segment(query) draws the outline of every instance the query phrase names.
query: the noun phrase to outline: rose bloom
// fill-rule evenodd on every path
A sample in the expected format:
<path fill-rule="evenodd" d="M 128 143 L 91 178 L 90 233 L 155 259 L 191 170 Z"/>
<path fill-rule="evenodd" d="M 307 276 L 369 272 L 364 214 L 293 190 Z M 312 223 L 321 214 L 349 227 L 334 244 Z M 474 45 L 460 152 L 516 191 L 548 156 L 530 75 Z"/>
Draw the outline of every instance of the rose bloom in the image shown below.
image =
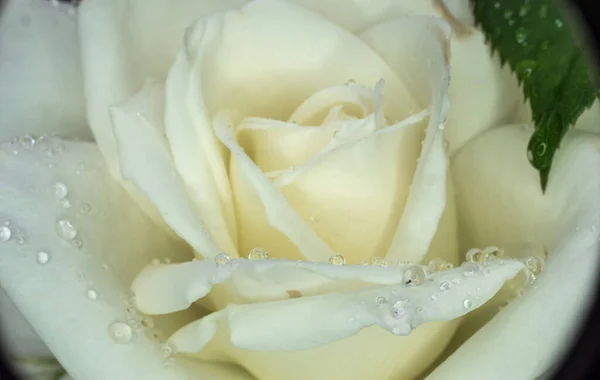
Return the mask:
<path fill-rule="evenodd" d="M 0 103 L 0 278 L 5 342 L 20 370 L 28 374 L 54 372 L 57 366 L 41 359 L 55 357 L 67 372 L 63 379 L 261 379 L 531 379 L 550 373 L 570 344 L 587 309 L 597 263 L 600 176 L 591 172 L 600 165 L 597 104 L 584 114 L 560 146 L 545 195 L 541 190 L 537 171 L 528 163 L 526 148 L 534 127 L 516 79 L 490 50 L 474 21 L 467 0 L 175 0 L 84 0 L 77 10 L 66 4 L 29 0 L 9 2 L 1 18 Z"/>

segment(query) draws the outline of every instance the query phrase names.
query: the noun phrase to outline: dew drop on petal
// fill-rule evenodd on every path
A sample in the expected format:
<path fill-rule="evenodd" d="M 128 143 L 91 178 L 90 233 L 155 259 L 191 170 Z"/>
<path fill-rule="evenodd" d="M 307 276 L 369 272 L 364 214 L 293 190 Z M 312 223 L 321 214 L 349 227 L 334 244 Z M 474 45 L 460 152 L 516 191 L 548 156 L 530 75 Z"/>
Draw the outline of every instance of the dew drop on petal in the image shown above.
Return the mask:
<path fill-rule="evenodd" d="M 543 269 L 544 264 L 544 260 L 539 257 L 533 256 L 526 259 L 525 262 L 526 267 L 535 275 L 538 275 Z"/>
<path fill-rule="evenodd" d="M 465 301 L 464 299 L 463 305 L 466 309 L 470 309 L 473 305 L 471 300 L 467 299 Z"/>
<path fill-rule="evenodd" d="M 143 317 L 141 321 L 142 326 L 143 326 L 146 328 L 150 329 L 154 327 L 154 320 L 150 317 Z"/>
<path fill-rule="evenodd" d="M 471 248 L 466 254 L 466 259 L 468 262 L 475 263 L 481 263 L 483 260 L 483 253 L 481 249 L 475 248 Z"/>
<path fill-rule="evenodd" d="M 478 270 L 478 266 L 475 264 L 471 262 L 466 262 L 468 263 L 463 263 L 462 267 L 463 269 L 463 274 L 466 278 L 467 277 L 474 275 L 477 270 Z"/>
<path fill-rule="evenodd" d="M 530 150 L 528 150 L 527 153 L 527 158 L 529 162 L 533 162 L 534 158 L 533 156 L 533 152 Z"/>
<path fill-rule="evenodd" d="M 435 258 L 431 260 L 430 260 L 428 264 L 428 270 L 433 273 L 438 272 L 449 269 L 448 268 L 448 264 L 452 265 L 443 259 L 439 258 Z"/>
<path fill-rule="evenodd" d="M 403 317 L 406 313 L 405 305 L 406 301 L 401 300 L 394 303 L 394 304 L 391 309 L 392 316 L 397 319 L 399 319 Z"/>
<path fill-rule="evenodd" d="M 91 206 L 87 203 L 83 203 L 80 207 L 80 212 L 84 214 L 88 213 L 91 209 Z"/>
<path fill-rule="evenodd" d="M 217 265 L 225 265 L 230 262 L 230 258 L 226 253 L 222 252 L 215 256 L 215 261 Z"/>
<path fill-rule="evenodd" d="M 376 303 L 380 305 L 382 304 L 386 304 L 388 302 L 386 297 L 381 296 L 376 299 Z"/>
<path fill-rule="evenodd" d="M 50 258 L 48 253 L 44 251 L 38 251 L 36 255 L 36 259 L 39 264 L 43 265 L 47 264 Z"/>
<path fill-rule="evenodd" d="M 445 291 L 449 290 L 451 286 L 449 282 L 445 281 L 442 281 L 439 286 L 440 291 Z"/>
<path fill-rule="evenodd" d="M 91 300 L 95 300 L 97 299 L 97 295 L 96 291 L 92 289 L 88 289 L 86 293 L 87 297 Z"/>
<path fill-rule="evenodd" d="M 332 256 L 329 258 L 329 263 L 335 265 L 344 265 L 345 263 L 345 259 L 341 254 L 337 254 Z"/>
<path fill-rule="evenodd" d="M 268 259 L 268 252 L 263 248 L 258 247 L 251 249 L 251 250 L 248 255 L 248 259 L 251 260 L 263 260 Z"/>
<path fill-rule="evenodd" d="M 540 143 L 539 144 L 536 149 L 536 154 L 539 156 L 543 156 L 546 152 L 547 147 L 546 143 L 542 143 L 544 142 Z"/>
<path fill-rule="evenodd" d="M 5 242 L 9 240 L 11 238 L 12 234 L 11 230 L 6 226 L 0 226 L 0 241 Z"/>
<path fill-rule="evenodd" d="M 75 228 L 71 223 L 70 221 L 65 219 L 60 219 L 62 220 L 57 221 L 56 227 L 56 231 L 59 237 L 65 240 L 69 241 L 74 239 L 77 233 L 76 229 Z"/>
<path fill-rule="evenodd" d="M 53 194 L 56 200 L 61 200 L 65 198 L 68 194 L 68 190 L 67 186 L 63 183 L 59 182 L 55 182 L 53 186 Z"/>
<path fill-rule="evenodd" d="M 122 344 L 130 343 L 133 337 L 133 331 L 129 325 L 123 322 L 113 322 L 108 328 L 108 332 L 110 337 L 115 343 Z"/>
<path fill-rule="evenodd" d="M 482 257 L 483 261 L 487 261 L 494 260 L 501 258 L 503 255 L 503 251 L 499 248 L 496 246 L 488 246 L 482 250 Z"/>
<path fill-rule="evenodd" d="M 416 285 L 414 286 L 422 285 L 425 281 L 427 277 L 427 272 L 425 267 L 419 265 L 415 265 L 410 267 L 405 271 L 403 276 L 403 280 L 405 284 Z"/>
<path fill-rule="evenodd" d="M 160 349 L 161 353 L 164 358 L 168 358 L 169 357 L 175 353 L 175 349 L 172 343 L 167 342 L 162 345 Z"/>
<path fill-rule="evenodd" d="M 141 325 L 137 320 L 133 318 L 129 318 L 127 321 L 127 325 L 131 327 L 134 331 L 138 331 L 141 329 Z"/>

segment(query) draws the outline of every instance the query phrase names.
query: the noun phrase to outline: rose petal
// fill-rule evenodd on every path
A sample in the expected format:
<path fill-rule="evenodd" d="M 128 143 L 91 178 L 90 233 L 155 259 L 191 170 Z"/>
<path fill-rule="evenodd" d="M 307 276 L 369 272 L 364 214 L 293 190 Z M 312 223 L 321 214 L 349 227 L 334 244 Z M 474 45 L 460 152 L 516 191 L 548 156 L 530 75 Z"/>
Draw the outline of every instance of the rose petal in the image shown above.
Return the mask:
<path fill-rule="evenodd" d="M 203 222 L 207 223 L 209 227 L 220 226 L 213 217 L 201 220 L 189 198 L 188 192 L 177 173 L 163 133 L 162 110 L 164 91 L 161 85 L 147 85 L 139 94 L 122 105 L 111 108 L 114 126 L 115 137 L 119 145 L 119 153 L 122 175 L 134 183 L 158 209 L 165 221 L 201 255 L 212 258 L 221 252 L 221 248 L 212 240 Z M 230 245 L 223 247 L 235 255 L 235 251 L 230 241 Z M 200 209 L 199 216 L 206 216 L 206 209 Z M 138 137 L 144 135 L 144 140 Z"/>
<path fill-rule="evenodd" d="M 31 0 L 13 0 L 3 4 L 0 22 L 0 84 L 0 102 L 2 109 L 0 113 L 0 141 L 27 134 L 40 135 L 55 133 L 61 136 L 91 140 L 92 136 L 85 119 L 83 89 L 75 19 L 71 14 L 74 10 L 71 5 L 52 6 L 50 2 Z"/>
<path fill-rule="evenodd" d="M 539 277 L 535 290 L 514 301 L 469 340 L 434 375 L 445 379 L 449 374 L 463 378 L 458 368 L 467 360 L 472 363 L 468 375 L 477 378 L 486 369 L 493 368 L 494 378 L 532 378 L 545 372 L 568 345 L 574 330 L 582 320 L 596 275 L 597 225 L 600 218 L 600 206 L 597 196 L 600 184 L 596 176 L 590 176 L 587 169 L 597 167 L 600 156 L 598 152 L 599 141 L 597 135 L 573 130 L 567 135 L 556 155 L 546 194 L 541 193 L 538 174 L 528 163 L 525 155 L 514 155 L 515 150 L 525 152 L 531 132 L 526 126 L 506 126 L 488 132 L 469 143 L 457 156 L 453 163 L 464 242 L 468 245 L 481 247 L 492 244 L 502 247 L 532 242 L 551 252 L 544 270 Z M 502 298 L 469 315 L 452 345 L 457 347 L 495 315 Z M 495 340 L 489 348 L 482 341 L 492 335 L 502 337 L 502 341 Z M 538 254 L 525 246 L 523 255 Z M 514 366 L 503 366 L 509 360 Z"/>
<path fill-rule="evenodd" d="M 117 145 L 112 132 L 110 116 L 108 111 L 109 107 L 120 103 L 139 92 L 147 79 L 164 80 L 175 59 L 176 54 L 182 43 L 185 29 L 196 20 L 213 13 L 239 6 L 245 1 L 239 0 L 201 1 L 187 0 L 173 2 L 168 0 L 87 0 L 81 4 L 79 11 L 79 32 L 81 44 L 84 80 L 88 119 L 102 153 L 107 160 L 113 172 L 118 173 Z"/>
<path fill-rule="evenodd" d="M 326 1 L 314 0 L 285 0 L 301 5 L 322 15 L 353 32 L 360 32 L 378 23 L 407 15 L 430 15 L 441 16 L 440 3 L 444 3 L 453 16 L 462 23 L 469 26 L 475 24 L 468 0 L 432 0 L 428 1 L 418 0 L 405 0 L 401 1 L 379 0 L 364 1 L 360 0 L 330 0 Z"/>
<path fill-rule="evenodd" d="M 321 89 L 343 84 L 352 78 L 357 83 L 370 86 L 383 78 L 386 84 L 386 94 L 391 98 L 386 104 L 386 113 L 395 120 L 403 119 L 411 113 L 421 111 L 416 107 L 412 97 L 384 61 L 364 43 L 354 35 L 314 13 L 285 2 L 268 0 L 250 2 L 241 9 L 200 21 L 189 31 L 186 46 L 189 55 L 196 57 L 197 85 L 203 96 L 208 114 L 213 116 L 219 111 L 234 111 L 233 120 L 236 124 L 244 117 L 249 116 L 286 120 L 303 101 Z"/>
<path fill-rule="evenodd" d="M 285 253 L 286 257 L 291 258 L 299 253 L 307 259 L 313 261 L 324 261 L 331 257 L 334 253 L 301 218 L 284 197 L 247 155 L 235 139 L 231 124 L 224 116 L 214 121 L 214 126 L 217 137 L 232 153 L 230 173 L 235 194 L 237 220 L 242 227 L 240 231 L 240 251 L 250 246 L 244 241 L 252 225 L 264 227 L 257 230 L 253 228 L 253 239 L 258 239 L 264 244 L 268 242 L 270 249 L 276 247 Z M 269 226 L 273 228 L 263 228 Z"/>
<path fill-rule="evenodd" d="M 517 262 L 489 265 L 490 274 L 469 276 L 462 275 L 463 268 L 433 275 L 431 281 L 421 286 L 414 287 L 403 285 L 379 286 L 355 292 L 339 293 L 247 305 L 233 305 L 182 328 L 171 339 L 177 349 L 183 352 L 196 352 L 214 336 L 215 340 L 199 355 L 224 359 L 232 356 L 263 380 L 283 378 L 298 379 L 314 376 L 329 378 L 342 378 L 351 373 L 353 377 L 372 376 L 386 378 L 401 376 L 414 377 L 433 360 L 453 330 L 455 323 L 443 324 L 431 323 L 421 327 L 408 337 L 396 337 L 376 327 L 358 331 L 374 324 L 400 335 L 406 334 L 413 328 L 426 321 L 452 319 L 469 311 L 464 307 L 466 299 L 472 301 L 471 307 L 476 307 L 485 301 L 523 266 Z M 312 369 L 308 362 L 319 356 L 329 359 L 317 368 Z M 440 284 L 445 281 L 453 283 L 449 291 L 440 292 Z M 411 301 L 399 306 L 392 313 L 394 304 L 404 296 Z M 343 371 L 339 366 L 339 360 L 348 359 Z M 227 343 L 227 330 L 229 330 L 231 344 Z M 307 348 L 328 344 L 308 351 Z M 364 361 L 378 364 L 365 366 Z M 371 350 L 363 350 L 368 342 Z M 476 287 L 480 287 L 480 292 L 473 294 Z M 386 301 L 378 301 L 379 297 L 385 297 Z M 439 298 L 430 297 L 439 293 Z M 461 283 L 450 282 L 458 279 Z"/>
<path fill-rule="evenodd" d="M 0 226 L 11 230 L 10 240 L 0 242 L 0 283 L 28 321 L 72 376 L 87 379 L 179 379 L 177 366 L 165 368 L 158 344 L 152 342 L 142 331 L 135 332 L 130 344 L 117 344 L 110 337 L 108 329 L 111 324 L 134 316 L 121 297 L 133 277 L 151 257 L 168 258 L 178 261 L 190 259 L 191 253 L 187 246 L 165 234 L 165 226 L 157 226 L 142 213 L 121 186 L 108 175 L 101 157 L 93 144 L 44 139 L 37 141 L 34 147 L 25 147 L 20 144 L 2 144 L 0 151 L 0 202 L 3 206 Z M 174 315 L 167 319 L 154 318 L 155 325 L 167 333 L 175 326 L 190 320 L 191 311 Z"/>

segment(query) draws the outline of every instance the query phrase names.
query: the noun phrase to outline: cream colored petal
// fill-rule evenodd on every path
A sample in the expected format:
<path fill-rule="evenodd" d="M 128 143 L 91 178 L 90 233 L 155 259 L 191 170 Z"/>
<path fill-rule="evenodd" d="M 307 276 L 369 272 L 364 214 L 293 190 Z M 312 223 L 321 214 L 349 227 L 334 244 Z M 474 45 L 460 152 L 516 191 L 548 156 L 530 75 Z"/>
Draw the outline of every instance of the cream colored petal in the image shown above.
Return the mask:
<path fill-rule="evenodd" d="M 493 367 L 497 378 L 531 378 L 542 374 L 570 342 L 570 336 L 581 321 L 582 315 L 589 301 L 586 289 L 591 290 L 596 271 L 597 226 L 600 214 L 597 194 L 600 184 L 593 172 L 600 162 L 598 135 L 573 130 L 566 137 L 557 153 L 546 194 L 542 195 L 537 172 L 529 165 L 525 154 L 519 155 L 514 152 L 525 152 L 531 132 L 530 128 L 519 126 L 506 126 L 488 132 L 469 143 L 456 157 L 453 164 L 464 247 L 483 247 L 491 244 L 510 249 L 517 247 L 516 255 L 544 255 L 545 250 L 550 256 L 534 290 L 509 305 L 469 340 L 437 373 L 443 378 L 451 374 L 463 378 L 455 366 L 468 356 L 471 361 L 475 354 L 472 348 L 482 339 L 489 339 L 488 334 L 501 334 L 503 341 L 496 341 L 485 351 L 478 345 L 477 351 L 489 353 L 472 362 L 483 363 L 466 376 L 480 376 L 485 366 Z M 506 297 L 495 300 L 466 318 L 452 346 L 456 348 L 496 314 L 500 305 L 504 305 Z M 507 360 L 516 363 L 509 368 L 500 368 Z"/>
<path fill-rule="evenodd" d="M 386 95 L 390 99 L 386 109 L 394 120 L 404 119 L 412 112 L 419 111 L 411 95 L 384 61 L 363 42 L 351 33 L 314 13 L 285 2 L 265 0 L 250 2 L 238 11 L 234 11 L 199 22 L 191 29 L 186 47 L 191 57 L 195 54 L 200 75 L 197 84 L 203 92 L 208 115 L 214 115 L 220 110 L 231 110 L 236 112 L 233 122 L 238 123 L 245 117 L 250 116 L 286 120 L 301 103 L 316 92 L 325 88 L 343 84 L 352 78 L 358 84 L 370 86 L 383 78 L 386 84 Z M 213 30 L 205 35 L 203 30 Z"/>
<path fill-rule="evenodd" d="M 88 121 L 100 148 L 114 173 L 118 173 L 117 145 L 112 132 L 109 107 L 121 103 L 141 90 L 147 78 L 162 81 L 166 79 L 167 73 L 175 59 L 176 53 L 182 45 L 185 29 L 195 21 L 210 14 L 242 5 L 244 0 L 199 1 L 187 0 L 171 1 L 165 0 L 87 0 L 80 5 L 78 17 Z"/>
<path fill-rule="evenodd" d="M 0 242 L 0 283 L 21 312 L 57 358 L 75 379 L 180 379 L 176 365 L 165 369 L 159 345 L 146 337 L 159 329 L 168 335 L 175 326 L 191 320 L 192 311 L 172 315 L 168 318 L 154 317 L 155 329 L 134 331 L 131 343 L 118 344 L 111 338 L 108 327 L 115 322 L 125 322 L 130 318 L 141 318 L 122 297 L 128 294 L 127 287 L 137 272 L 153 258 L 183 261 L 192 257 L 188 247 L 165 233 L 165 226 L 157 226 L 144 215 L 117 182 L 111 178 L 96 147 L 91 144 L 44 139 L 37 141 L 34 147 L 24 147 L 19 144 L 2 144 L 0 151 L 0 202 L 3 206 L 0 225 L 3 238 Z"/>
<path fill-rule="evenodd" d="M 336 136 L 324 150 L 291 170 L 281 174 L 274 181 L 286 199 L 319 236 L 336 252 L 341 253 L 349 263 L 357 263 L 375 256 L 384 256 L 392 240 L 404 208 L 420 152 L 426 111 L 386 128 L 376 130 L 373 116 L 363 120 L 347 121 Z M 339 136 L 345 133 L 343 127 L 349 127 L 348 136 Z M 402 255 L 394 260 L 411 261 Z"/>
<path fill-rule="evenodd" d="M 0 141 L 28 134 L 40 136 L 55 133 L 64 137 L 91 140 L 92 136 L 86 121 L 78 42 L 76 33 L 77 29 L 73 6 L 62 3 L 56 6 L 47 1 L 25 0 L 12 0 L 3 3 L 0 20 L 0 84 Z"/>
<path fill-rule="evenodd" d="M 201 220 L 197 213 L 188 192 L 177 172 L 163 132 L 163 118 L 164 90 L 161 85 L 149 84 L 138 94 L 120 106 L 111 108 L 115 136 L 118 144 L 121 171 L 124 178 L 132 181 L 136 186 L 156 207 L 168 225 L 191 245 L 195 251 L 205 257 L 215 257 L 222 249 L 231 247 L 219 247 L 209 234 L 209 228 L 214 227 L 214 219 Z M 226 232 L 216 229 L 217 233 Z"/>
<path fill-rule="evenodd" d="M 447 159 L 444 143 L 444 127 L 448 110 L 448 39 L 450 31 L 447 23 L 435 18 L 420 16 L 411 16 L 379 24 L 360 34 L 361 38 L 368 43 L 380 54 L 387 53 L 384 57 L 394 68 L 404 63 L 402 75 L 409 85 L 419 104 L 430 107 L 430 116 L 417 166 L 415 170 L 409 195 L 401 218 L 386 256 L 389 260 L 405 260 L 419 263 L 427 253 L 432 240 L 438 228 L 440 218 L 446 205 L 447 193 Z M 408 36 L 419 35 L 419 39 L 392 39 L 384 37 L 390 35 Z"/>
<path fill-rule="evenodd" d="M 232 357 L 262 379 L 296 378 L 335 379 L 347 378 L 359 379 L 368 374 L 376 378 L 407 376 L 414 377 L 435 357 L 452 332 L 455 324 L 426 324 L 408 337 L 394 337 L 389 331 L 396 335 L 406 335 L 414 328 L 427 321 L 453 319 L 482 304 L 509 278 L 513 277 L 523 266 L 518 262 L 490 264 L 471 273 L 467 267 L 432 275 L 429 281 L 421 286 L 394 285 L 374 287 L 356 292 L 340 293 L 247 305 L 231 305 L 227 308 L 184 327 L 172 337 L 171 341 L 180 352 L 196 352 L 214 336 L 216 346 L 209 345 L 204 355 L 223 358 Z M 315 360 L 315 353 L 330 359 L 313 370 L 306 360 Z M 229 325 L 229 339 L 236 350 L 226 342 L 221 329 Z M 349 360 L 341 369 L 339 360 L 352 358 L 360 353 L 362 360 Z M 450 290 L 440 291 L 443 282 L 451 284 Z M 372 350 L 364 351 L 364 343 L 371 343 Z M 367 329 L 357 334 L 361 329 L 374 325 L 380 326 Z M 381 334 L 382 330 L 388 330 L 388 335 Z"/>
<path fill-rule="evenodd" d="M 497 56 L 491 56 L 483 34 L 480 30 L 473 30 L 465 35 L 458 35 L 454 31 L 450 44 L 449 74 L 451 79 L 449 90 L 451 105 L 448 111 L 444 137 L 447 141 L 449 154 L 453 155 L 471 138 L 487 129 L 510 121 L 517 107 L 522 101 L 522 95 L 516 79 L 507 65 L 503 69 Z M 413 26 L 401 20 L 394 20 L 375 25 L 360 33 L 360 37 L 376 50 L 397 73 L 419 100 L 430 96 L 425 87 L 421 85 L 420 73 L 428 74 L 423 68 L 423 62 L 436 58 L 428 57 L 424 51 L 419 58 L 414 57 L 414 49 L 419 47 L 417 42 L 421 39 L 414 36 L 425 34 L 417 31 L 427 26 Z M 390 39 L 390 34 L 402 37 Z M 421 106 L 427 102 L 420 101 Z M 472 112 L 473 108 L 479 111 Z"/>
<path fill-rule="evenodd" d="M 326 1 L 316 0 L 284 0 L 301 5 L 316 12 L 353 32 L 360 32 L 378 23 L 407 15 L 427 15 L 438 16 L 442 15 L 440 4 L 444 4 L 453 17 L 468 26 L 472 26 L 474 22 L 473 17 L 468 0 L 405 0 L 401 1 L 391 0 L 330 0 Z"/>
<path fill-rule="evenodd" d="M 237 219 L 240 226 L 240 253 L 249 250 L 257 246 L 252 246 L 253 242 L 260 242 L 261 246 L 272 252 L 281 252 L 286 258 L 305 258 L 312 261 L 324 261 L 334 254 L 333 250 L 325 244 L 292 207 L 285 198 L 241 148 L 235 138 L 232 123 L 223 115 L 214 121 L 215 132 L 219 140 L 230 150 L 232 155 L 230 173 L 234 194 Z"/>
<path fill-rule="evenodd" d="M 190 46 L 195 38 L 210 39 L 215 32 L 210 23 L 200 32 L 194 28 L 189 29 L 186 36 L 186 47 L 180 51 L 174 65 L 171 69 L 166 83 L 165 130 L 176 169 L 187 187 L 191 200 L 195 205 L 200 217 L 207 225 L 218 245 L 223 249 L 235 255 L 237 238 L 232 197 L 226 166 L 228 157 L 223 146 L 217 141 L 212 128 L 210 118 L 206 111 L 202 92 L 199 88 L 201 68 L 193 64 L 195 57 L 191 56 Z M 201 33 L 200 37 L 193 34 Z"/>

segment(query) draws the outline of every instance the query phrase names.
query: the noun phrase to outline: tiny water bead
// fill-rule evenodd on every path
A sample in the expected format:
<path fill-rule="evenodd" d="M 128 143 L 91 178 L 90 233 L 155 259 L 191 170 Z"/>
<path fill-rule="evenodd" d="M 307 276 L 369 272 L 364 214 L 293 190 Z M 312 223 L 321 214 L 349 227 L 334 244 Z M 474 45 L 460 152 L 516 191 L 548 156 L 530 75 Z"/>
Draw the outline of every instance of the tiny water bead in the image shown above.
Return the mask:
<path fill-rule="evenodd" d="M 70 241 L 74 239 L 77 234 L 77 232 L 76 228 L 72 225 L 70 221 L 65 219 L 62 219 L 57 221 L 56 227 L 56 231 L 59 237 L 65 240 Z"/>
<path fill-rule="evenodd" d="M 97 299 L 97 295 L 96 291 L 92 289 L 88 289 L 86 293 L 87 297 L 91 300 L 95 300 Z"/>
<path fill-rule="evenodd" d="M 428 264 L 428 270 L 433 273 L 451 269 L 453 268 L 453 264 L 443 259 L 439 258 L 433 258 Z"/>
<path fill-rule="evenodd" d="M 472 308 L 473 304 L 471 300 L 467 299 L 465 301 L 464 299 L 463 306 L 467 309 L 468 309 Z"/>
<path fill-rule="evenodd" d="M 399 319 L 403 317 L 406 313 L 406 311 L 405 307 L 407 303 L 407 300 L 400 300 L 395 303 L 394 304 L 391 309 L 392 316 L 397 319 Z"/>
<path fill-rule="evenodd" d="M 0 226 L 0 241 L 5 242 L 9 240 L 11 238 L 12 234 L 11 229 L 6 226 Z"/>
<path fill-rule="evenodd" d="M 386 297 L 381 296 L 376 299 L 376 303 L 380 305 L 385 304 L 388 302 Z"/>
<path fill-rule="evenodd" d="M 175 348 L 172 343 L 168 342 L 163 344 L 162 344 L 160 349 L 161 353 L 164 358 L 167 358 L 171 356 L 176 352 Z"/>
<path fill-rule="evenodd" d="M 525 265 L 534 275 L 538 275 L 543 269 L 544 264 L 544 260 L 539 257 L 534 256 L 527 258 L 525 261 Z"/>
<path fill-rule="evenodd" d="M 344 265 L 346 261 L 344 257 L 342 255 L 338 254 L 336 254 L 329 258 L 329 263 L 335 265 Z"/>
<path fill-rule="evenodd" d="M 483 253 L 481 249 L 477 248 L 471 248 L 466 254 L 466 260 L 471 263 L 479 263 L 483 262 Z"/>
<path fill-rule="evenodd" d="M 126 323 L 129 326 L 135 331 L 137 331 L 141 330 L 142 325 L 134 318 L 129 318 Z"/>
<path fill-rule="evenodd" d="M 125 344 L 130 343 L 133 337 L 133 331 L 131 327 L 127 323 L 121 322 L 114 322 L 108 327 L 108 331 L 109 335 L 114 342 L 118 344 Z"/>
<path fill-rule="evenodd" d="M 47 264 L 50 258 L 49 254 L 47 252 L 43 251 L 39 251 L 36 255 L 36 260 L 39 264 L 43 265 Z"/>
<path fill-rule="evenodd" d="M 141 323 L 143 327 L 150 329 L 154 327 L 154 320 L 150 317 L 144 317 L 143 319 L 142 317 Z"/>
<path fill-rule="evenodd" d="M 371 264 L 374 265 L 384 267 L 388 267 L 390 263 L 390 262 L 381 257 L 377 256 L 376 256 L 371 259 Z"/>
<path fill-rule="evenodd" d="M 64 199 L 68 194 L 68 189 L 66 185 L 65 184 L 60 182 L 57 182 L 53 185 L 53 189 L 52 187 L 54 197 L 59 201 Z"/>
<path fill-rule="evenodd" d="M 422 266 L 415 265 L 410 267 L 404 272 L 403 279 L 404 283 L 415 286 L 422 285 L 426 281 L 427 277 L 427 273 L 426 268 Z"/>
<path fill-rule="evenodd" d="M 264 248 L 256 247 L 251 250 L 248 255 L 248 259 L 251 260 L 263 260 L 268 259 L 268 253 Z"/>
<path fill-rule="evenodd" d="M 225 265 L 230 262 L 230 258 L 226 253 L 222 252 L 215 256 L 215 263 L 218 265 Z"/>
<path fill-rule="evenodd" d="M 442 281 L 439 286 L 440 291 L 445 291 L 449 290 L 451 286 L 449 282 L 445 281 Z"/>
<path fill-rule="evenodd" d="M 503 250 L 496 246 L 488 246 L 482 250 L 482 257 L 483 261 L 487 261 L 494 260 L 498 259 L 502 257 L 504 253 Z"/>
<path fill-rule="evenodd" d="M 83 203 L 80 207 L 80 212 L 84 214 L 88 213 L 91 209 L 91 206 L 87 203 Z"/>
<path fill-rule="evenodd" d="M 470 262 L 466 262 L 465 264 L 464 262 L 462 266 L 463 270 L 463 274 L 465 277 L 469 277 L 474 275 L 477 271 L 479 268 L 477 264 Z"/>

